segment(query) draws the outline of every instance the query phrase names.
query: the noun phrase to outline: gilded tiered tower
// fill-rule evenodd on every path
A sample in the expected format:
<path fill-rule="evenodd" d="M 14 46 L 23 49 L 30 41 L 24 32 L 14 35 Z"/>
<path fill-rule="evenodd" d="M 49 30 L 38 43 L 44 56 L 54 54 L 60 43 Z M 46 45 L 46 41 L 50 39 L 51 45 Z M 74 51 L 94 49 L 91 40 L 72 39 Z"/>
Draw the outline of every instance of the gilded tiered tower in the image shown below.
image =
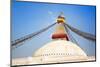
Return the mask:
<path fill-rule="evenodd" d="M 57 25 L 55 31 L 52 36 L 52 39 L 58 39 L 65 40 L 69 40 L 67 33 L 65 30 L 64 26 L 65 20 L 65 18 L 62 12 L 58 17 L 57 20 Z"/>

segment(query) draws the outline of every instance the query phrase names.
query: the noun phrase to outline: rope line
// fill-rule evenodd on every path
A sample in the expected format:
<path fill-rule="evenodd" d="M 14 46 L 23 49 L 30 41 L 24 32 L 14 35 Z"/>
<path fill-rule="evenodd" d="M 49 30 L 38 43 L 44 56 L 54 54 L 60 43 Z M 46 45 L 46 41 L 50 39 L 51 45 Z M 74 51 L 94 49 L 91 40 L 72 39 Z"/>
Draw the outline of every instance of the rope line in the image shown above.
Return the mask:
<path fill-rule="evenodd" d="M 83 37 L 87 39 L 92 41 L 96 41 L 96 36 L 92 34 L 84 32 L 81 31 L 77 29 L 72 27 L 69 25 L 65 23 L 64 23 L 70 30 Z"/>
<path fill-rule="evenodd" d="M 71 41 L 79 46 L 78 42 L 76 41 L 74 37 L 73 37 L 65 24 L 64 25 L 65 29 L 69 37 L 69 38 Z"/>
<path fill-rule="evenodd" d="M 39 31 L 25 36 L 15 40 L 11 42 L 12 47 L 13 46 L 16 46 L 18 44 L 26 41 L 38 35 L 47 30 L 56 24 L 57 23 L 54 23 L 50 25 L 45 28 L 44 28 Z"/>

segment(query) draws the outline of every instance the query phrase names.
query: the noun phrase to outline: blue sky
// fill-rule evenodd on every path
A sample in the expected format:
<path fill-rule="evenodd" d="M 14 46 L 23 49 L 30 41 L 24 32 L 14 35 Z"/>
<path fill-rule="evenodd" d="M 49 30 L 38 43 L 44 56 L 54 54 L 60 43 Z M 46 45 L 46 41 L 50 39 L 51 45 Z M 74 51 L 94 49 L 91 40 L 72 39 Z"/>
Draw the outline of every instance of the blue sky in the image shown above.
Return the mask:
<path fill-rule="evenodd" d="M 13 1 L 12 4 L 12 40 L 14 40 L 18 38 L 22 37 L 26 35 L 37 31 L 55 22 L 57 17 L 60 13 L 61 12 L 63 12 L 65 16 L 66 20 L 66 24 L 67 23 L 75 28 L 76 28 L 82 31 L 96 35 L 95 34 L 95 22 L 96 24 L 95 20 L 97 19 L 95 19 L 96 7 L 94 6 L 86 6 L 78 5 L 62 4 L 53 4 L 45 3 L 29 2 L 19 2 Z M 12 56 L 13 58 L 22 57 L 32 56 L 32 55 L 36 50 L 44 45 L 49 42 L 52 41 L 51 36 L 55 29 L 55 26 L 45 32 L 28 41 L 22 44 L 25 44 L 17 48 L 13 49 L 12 50 Z M 89 40 L 83 38 L 79 36 L 72 32 L 71 33 L 76 40 L 78 41 L 79 45 L 86 53 L 86 54 L 90 56 L 95 55 L 95 44 L 96 46 L 95 42 L 93 42 Z"/>

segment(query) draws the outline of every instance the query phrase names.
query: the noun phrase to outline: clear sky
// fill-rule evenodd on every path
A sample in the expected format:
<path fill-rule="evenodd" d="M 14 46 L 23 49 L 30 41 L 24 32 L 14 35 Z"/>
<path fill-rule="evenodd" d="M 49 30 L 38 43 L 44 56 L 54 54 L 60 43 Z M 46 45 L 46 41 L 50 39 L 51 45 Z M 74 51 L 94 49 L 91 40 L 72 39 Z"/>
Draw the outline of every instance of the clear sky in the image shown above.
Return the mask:
<path fill-rule="evenodd" d="M 29 2 L 17 2 L 13 0 L 12 1 L 12 17 L 11 15 L 12 19 L 12 40 L 14 40 L 18 38 L 22 37 L 26 35 L 37 31 L 55 22 L 57 17 L 60 13 L 61 12 L 63 12 L 65 16 L 66 20 L 66 24 L 67 23 L 73 27 L 85 32 L 90 33 L 95 35 L 95 29 L 96 21 L 95 23 L 96 19 L 95 20 L 96 7 L 94 6 L 85 6 L 79 5 L 63 4 L 55 4 L 45 3 Z M 23 57 L 32 56 L 32 55 L 36 50 L 44 45 L 49 42 L 52 41 L 51 36 L 55 29 L 55 26 L 45 32 L 28 41 L 22 44 L 25 44 L 17 48 L 13 49 L 12 50 L 12 57 L 14 58 Z M 83 38 L 75 34 L 76 33 L 71 32 L 71 33 L 75 39 L 76 39 L 79 44 L 80 47 L 85 51 L 87 55 L 91 56 L 93 55 L 94 57 L 95 53 L 95 44 L 96 46 L 95 42 L 93 42 L 89 40 Z"/>

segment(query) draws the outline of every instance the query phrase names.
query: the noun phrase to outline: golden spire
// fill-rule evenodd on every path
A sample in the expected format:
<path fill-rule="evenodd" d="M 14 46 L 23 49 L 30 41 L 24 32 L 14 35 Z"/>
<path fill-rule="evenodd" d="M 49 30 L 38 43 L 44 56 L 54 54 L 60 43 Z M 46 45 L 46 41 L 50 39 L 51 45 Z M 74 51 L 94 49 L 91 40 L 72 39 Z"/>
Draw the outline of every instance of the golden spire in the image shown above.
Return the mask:
<path fill-rule="evenodd" d="M 63 14 L 63 12 L 61 12 L 57 19 L 57 23 L 64 23 L 65 22 L 65 18 Z"/>
<path fill-rule="evenodd" d="M 57 39 L 70 40 L 68 38 L 64 27 L 63 24 L 65 22 L 65 18 L 62 12 L 61 12 L 57 19 L 57 24 L 56 29 L 53 35 L 52 34 L 52 39 Z"/>

